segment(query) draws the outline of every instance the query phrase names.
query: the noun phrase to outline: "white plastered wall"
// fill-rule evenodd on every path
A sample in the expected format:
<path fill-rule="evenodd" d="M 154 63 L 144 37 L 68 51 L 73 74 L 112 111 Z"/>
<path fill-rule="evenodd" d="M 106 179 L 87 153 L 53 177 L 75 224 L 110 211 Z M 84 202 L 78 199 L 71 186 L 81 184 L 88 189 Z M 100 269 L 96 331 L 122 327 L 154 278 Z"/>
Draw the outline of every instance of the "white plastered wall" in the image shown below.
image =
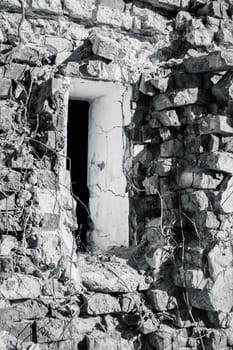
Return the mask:
<path fill-rule="evenodd" d="M 123 170 L 123 165 L 126 141 L 123 127 L 129 123 L 131 118 L 130 107 L 130 99 L 131 91 L 122 85 L 116 83 L 84 80 L 80 79 L 71 79 L 69 99 L 86 100 L 90 102 L 89 117 L 88 148 L 88 178 L 87 183 L 90 193 L 89 204 L 89 208 L 92 220 L 94 224 L 94 229 L 89 235 L 90 242 L 93 249 L 103 251 L 108 249 L 112 246 L 128 246 L 129 240 L 129 203 L 128 194 L 126 191 L 126 179 Z M 86 116 L 77 115 L 77 118 L 82 118 Z"/>

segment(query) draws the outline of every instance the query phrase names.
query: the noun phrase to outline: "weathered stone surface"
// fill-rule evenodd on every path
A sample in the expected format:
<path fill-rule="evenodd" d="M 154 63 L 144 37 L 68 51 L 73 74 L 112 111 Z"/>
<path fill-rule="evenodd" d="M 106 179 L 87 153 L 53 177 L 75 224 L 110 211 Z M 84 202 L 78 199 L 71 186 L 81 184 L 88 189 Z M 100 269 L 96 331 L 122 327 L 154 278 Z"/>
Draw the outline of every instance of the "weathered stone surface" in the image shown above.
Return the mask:
<path fill-rule="evenodd" d="M 85 308 L 87 314 L 95 316 L 96 315 L 106 314 L 117 313 L 121 312 L 121 307 L 118 299 L 115 297 L 108 294 L 98 293 L 90 295 L 85 295 L 83 296 L 84 300 Z"/>
<path fill-rule="evenodd" d="M 43 318 L 47 315 L 48 311 L 48 307 L 45 304 L 38 300 L 39 301 L 33 300 L 27 300 L 27 301 L 16 303 L 11 305 L 11 306 L 4 308 L 0 308 L 0 323 L 3 322 L 14 321 L 14 322 L 32 319 L 32 320 L 36 319 Z"/>
<path fill-rule="evenodd" d="M 5 211 L 3 212 L 11 211 L 15 209 L 15 194 L 12 194 L 7 197 L 0 199 L 0 211 Z"/>
<path fill-rule="evenodd" d="M 191 57 L 187 59 L 184 60 L 184 66 L 187 72 L 192 73 L 201 73 L 205 72 L 222 71 L 229 70 L 233 68 L 233 58 L 232 51 L 228 50 L 230 51 L 218 51 L 212 52 L 206 55 L 203 55 L 195 57 Z"/>
<path fill-rule="evenodd" d="M 36 200 L 38 204 L 38 209 L 40 213 L 45 214 L 55 214 L 59 215 L 60 211 L 60 207 L 59 202 L 57 191 L 53 190 L 45 189 L 40 188 L 42 189 L 37 189 L 36 194 Z"/>
<path fill-rule="evenodd" d="M 64 9 L 65 13 L 69 14 L 69 16 L 80 18 L 84 17 L 85 18 L 90 18 L 92 15 L 94 9 L 95 1 L 93 0 L 81 0 L 78 2 L 74 0 L 65 0 L 64 3 Z"/>
<path fill-rule="evenodd" d="M 228 19 L 229 17 L 227 12 L 228 8 L 228 7 L 224 2 L 220 1 L 212 2 L 207 2 L 207 4 L 198 11 L 198 14 L 202 16 L 202 15 L 206 15 L 218 18 Z"/>
<path fill-rule="evenodd" d="M 181 349 L 182 347 L 187 345 L 188 338 L 187 334 L 185 330 L 177 330 L 167 325 L 163 324 L 161 324 L 159 329 L 156 331 L 148 335 L 147 338 L 148 341 L 151 346 L 159 350 L 165 350 L 163 349 L 171 350 L 175 347 L 177 346 L 177 348 Z"/>
<path fill-rule="evenodd" d="M 41 295 L 42 287 L 42 281 L 36 277 L 19 274 L 15 274 L 11 277 L 3 281 L 0 288 L 0 295 L 5 298 L 11 300 L 18 299 L 37 298 Z"/>
<path fill-rule="evenodd" d="M 10 93 L 11 86 L 12 84 L 10 79 L 6 78 L 0 78 L 0 98 L 8 98 Z"/>
<path fill-rule="evenodd" d="M 210 174 L 199 171 L 192 171 L 186 170 L 182 172 L 178 178 L 178 182 L 180 187 L 183 188 L 189 188 L 191 187 L 195 189 L 215 189 L 220 185 L 224 178 L 225 177 L 221 174 Z"/>
<path fill-rule="evenodd" d="M 137 274 L 139 273 L 127 264 L 126 260 L 120 258 L 116 258 L 116 261 L 110 261 L 102 262 L 97 259 L 93 259 L 83 256 L 79 257 L 79 263 L 81 274 L 81 278 L 84 285 L 90 290 L 98 292 L 110 293 L 119 292 L 133 292 L 139 290 L 148 289 L 149 287 L 145 282 L 145 276 Z"/>
<path fill-rule="evenodd" d="M 134 312 L 139 310 L 140 306 L 141 303 L 143 299 L 142 295 L 138 293 L 133 292 L 131 293 L 126 293 L 122 294 L 121 299 L 120 297 L 121 311 L 124 313 L 129 313 Z"/>
<path fill-rule="evenodd" d="M 49 13 L 61 13 L 62 11 L 61 1 L 59 0 L 51 1 L 53 0 L 32 0 L 32 4 L 31 4 L 33 9 L 38 10 L 42 12 Z"/>
<path fill-rule="evenodd" d="M 65 320 L 50 318 L 45 318 L 41 320 L 36 321 L 36 325 L 37 343 L 45 343 L 58 341 L 65 340 L 79 339 L 83 339 L 83 334 L 89 333 L 95 329 L 96 325 L 100 323 L 100 319 L 99 317 L 83 319 L 85 318 L 82 318 L 75 317 L 71 320 Z"/>
<path fill-rule="evenodd" d="M 0 322 L 0 327 L 1 331 L 5 331 L 4 330 L 10 334 L 12 336 L 20 341 L 29 342 L 36 340 L 33 333 L 34 327 L 33 321 L 27 321 L 13 322 L 9 321 L 7 322 Z M 1 342 L 0 344 L 1 346 Z"/>
<path fill-rule="evenodd" d="M 192 19 L 192 20 L 189 25 L 185 37 L 187 42 L 191 44 L 194 47 L 209 47 L 212 43 L 214 35 L 214 32 L 210 26 L 208 26 L 208 27 L 204 25 L 201 19 Z"/>
<path fill-rule="evenodd" d="M 209 97 L 205 90 L 200 90 L 197 88 L 190 88 L 188 89 L 176 90 L 172 92 L 168 92 L 164 94 L 156 95 L 153 99 L 153 105 L 156 111 L 164 110 L 165 109 L 177 107 L 194 104 L 196 103 L 199 104 L 204 104 L 208 102 L 209 98 Z"/>
<path fill-rule="evenodd" d="M 222 211 L 225 213 L 231 213 L 233 210 L 233 192 L 232 194 L 233 186 L 233 177 L 229 177 L 225 183 L 225 186 L 223 185 L 217 199 L 217 204 L 221 211 Z"/>
<path fill-rule="evenodd" d="M 109 334 L 103 332 L 97 331 L 95 331 L 86 337 L 87 343 L 87 350 L 110 350 L 108 349 L 115 350 L 122 349 L 127 350 L 127 348 L 123 347 L 122 340 L 119 333 L 115 332 L 113 332 Z"/>
<path fill-rule="evenodd" d="M 153 126 L 154 120 L 160 121 L 159 122 L 163 125 L 168 127 L 171 126 L 180 126 L 181 124 L 179 120 L 178 116 L 175 110 L 170 110 L 166 111 L 156 112 L 152 114 L 150 119 L 149 122 L 152 128 Z"/>
<path fill-rule="evenodd" d="M 10 79 L 14 80 L 19 81 L 23 79 L 26 71 L 27 71 L 28 67 L 27 65 L 15 63 L 13 62 L 10 64 L 5 65 L 4 69 L 5 69 L 4 73 L 4 77 Z"/>
<path fill-rule="evenodd" d="M 232 119 L 228 117 L 224 116 L 216 115 L 207 115 L 209 116 L 203 118 L 197 123 L 199 132 L 202 135 L 213 133 L 219 134 L 225 136 L 229 135 L 233 135 L 233 126 Z"/>
<path fill-rule="evenodd" d="M 232 174 L 233 172 L 233 155 L 229 153 L 225 152 L 211 152 L 209 153 L 201 154 L 198 158 L 199 167 L 212 170 L 220 171 Z"/>

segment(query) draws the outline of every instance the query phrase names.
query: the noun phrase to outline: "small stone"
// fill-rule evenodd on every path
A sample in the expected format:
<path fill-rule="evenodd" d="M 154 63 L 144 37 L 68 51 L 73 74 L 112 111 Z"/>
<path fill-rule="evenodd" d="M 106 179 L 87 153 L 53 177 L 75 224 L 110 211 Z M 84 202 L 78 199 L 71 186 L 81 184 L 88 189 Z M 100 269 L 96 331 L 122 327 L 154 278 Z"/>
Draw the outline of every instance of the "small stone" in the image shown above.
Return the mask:
<path fill-rule="evenodd" d="M 15 194 L 13 194 L 4 198 L 0 199 L 0 211 L 6 211 L 4 212 L 13 211 L 15 208 Z"/>
<path fill-rule="evenodd" d="M 202 269 L 192 268 L 186 268 L 180 267 L 178 273 L 175 273 L 174 278 L 174 282 L 176 286 L 185 288 L 190 289 L 192 289 L 203 290 L 207 282 L 207 280 L 204 275 Z"/>
<path fill-rule="evenodd" d="M 12 170 L 5 167 L 0 167 L 0 191 L 3 193 L 8 193 L 15 192 L 19 191 L 20 187 L 21 174 L 18 172 Z"/>
<path fill-rule="evenodd" d="M 149 121 L 150 125 L 154 119 L 158 121 L 163 125 L 167 127 L 174 126 L 180 126 L 181 124 L 179 120 L 179 118 L 175 110 L 170 110 L 166 111 L 156 112 L 152 114 L 150 119 Z M 153 124 L 150 126 L 152 126 Z"/>
<path fill-rule="evenodd" d="M 230 244 L 218 242 L 220 243 L 216 244 L 214 248 L 210 250 L 207 257 L 208 265 L 208 270 L 210 275 L 213 279 L 214 280 L 220 272 L 225 270 L 233 265 L 233 255 L 232 248 Z"/>
<path fill-rule="evenodd" d="M 229 153 L 225 152 L 213 152 L 209 153 L 201 154 L 198 158 L 198 162 L 200 167 L 206 169 L 220 171 L 228 173 L 233 174 L 233 155 Z"/>
<path fill-rule="evenodd" d="M 165 109 L 183 106 L 193 104 L 204 104 L 208 102 L 209 102 L 209 96 L 206 90 L 200 90 L 197 88 L 188 88 L 190 89 L 186 89 L 176 90 L 172 92 L 167 92 L 167 93 L 154 96 L 153 101 L 153 105 L 156 111 L 164 110 Z"/>
<path fill-rule="evenodd" d="M 124 313 L 129 313 L 138 311 L 142 302 L 143 299 L 141 294 L 139 293 L 135 293 L 126 293 L 122 294 L 121 299 L 120 297 L 121 311 Z"/>
<path fill-rule="evenodd" d="M 121 308 L 119 300 L 115 297 L 108 294 L 98 293 L 96 293 L 92 295 L 83 295 L 86 313 L 93 316 L 104 314 L 118 313 L 121 312 Z"/>
<path fill-rule="evenodd" d="M 203 259 L 205 250 L 205 246 L 199 241 L 190 241 L 185 247 L 184 256 L 185 262 L 186 264 L 198 267 L 202 267 L 203 263 Z"/>
<path fill-rule="evenodd" d="M 225 102 L 233 99 L 233 73 L 231 72 L 227 72 L 212 88 L 212 93 L 216 96 L 217 100 L 221 102 L 221 101 Z"/>
<path fill-rule="evenodd" d="M 8 98 L 10 96 L 10 92 L 12 84 L 10 79 L 6 78 L 0 78 L 0 98 Z"/>
<path fill-rule="evenodd" d="M 187 72 L 192 73 L 200 73 L 218 71 L 224 71 L 233 69 L 233 52 L 229 50 L 228 51 L 220 50 L 222 51 L 218 51 L 212 52 L 206 55 L 203 55 L 195 57 L 191 57 L 187 59 L 184 60 L 184 66 Z"/>
<path fill-rule="evenodd" d="M 6 132 L 10 131 L 12 124 L 13 116 L 13 112 L 11 108 L 5 105 L 0 105 L 0 133 L 2 132 Z"/>
<path fill-rule="evenodd" d="M 171 284 L 171 283 L 164 281 L 165 282 L 157 283 L 153 288 L 146 292 L 146 294 L 149 304 L 154 310 L 159 311 L 165 311 L 175 309 L 177 306 L 177 301 L 175 297 L 173 296 L 174 292 L 174 288 Z"/>

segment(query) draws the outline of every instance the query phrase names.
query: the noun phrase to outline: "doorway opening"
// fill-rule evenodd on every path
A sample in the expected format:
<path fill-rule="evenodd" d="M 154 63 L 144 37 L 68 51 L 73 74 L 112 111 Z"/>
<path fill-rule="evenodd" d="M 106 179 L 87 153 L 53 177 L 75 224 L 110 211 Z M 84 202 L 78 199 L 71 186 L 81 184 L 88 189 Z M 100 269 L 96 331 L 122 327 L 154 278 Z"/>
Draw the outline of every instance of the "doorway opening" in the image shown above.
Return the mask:
<path fill-rule="evenodd" d="M 67 147 L 67 156 L 71 159 L 67 163 L 67 167 L 71 166 L 71 177 L 73 194 L 74 194 L 77 200 L 77 207 L 76 212 L 78 224 L 78 229 L 75 233 L 79 251 L 85 251 L 88 243 L 87 241 L 88 221 L 89 221 L 87 209 L 89 205 L 89 191 L 87 185 L 88 150 L 88 130 L 89 108 L 89 104 L 87 101 L 77 100 L 69 100 L 68 113 Z"/>

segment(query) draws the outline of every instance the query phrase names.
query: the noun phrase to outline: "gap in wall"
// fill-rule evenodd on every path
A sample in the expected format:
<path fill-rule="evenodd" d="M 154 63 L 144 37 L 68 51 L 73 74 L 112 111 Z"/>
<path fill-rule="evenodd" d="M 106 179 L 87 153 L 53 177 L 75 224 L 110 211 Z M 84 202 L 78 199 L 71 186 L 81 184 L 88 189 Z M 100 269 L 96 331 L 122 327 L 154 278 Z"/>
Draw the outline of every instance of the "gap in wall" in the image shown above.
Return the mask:
<path fill-rule="evenodd" d="M 89 104 L 87 101 L 75 100 L 69 100 L 68 115 L 67 145 L 67 155 L 71 160 L 71 177 L 73 193 L 88 207 L 89 203 L 89 193 L 87 185 L 87 169 L 88 147 L 88 124 Z M 77 205 L 76 213 L 79 227 L 75 234 L 78 245 L 78 250 L 85 251 L 87 246 L 87 242 L 88 218 L 87 210 L 85 208 L 78 200 Z M 67 168 L 69 168 L 69 162 L 67 162 Z"/>

